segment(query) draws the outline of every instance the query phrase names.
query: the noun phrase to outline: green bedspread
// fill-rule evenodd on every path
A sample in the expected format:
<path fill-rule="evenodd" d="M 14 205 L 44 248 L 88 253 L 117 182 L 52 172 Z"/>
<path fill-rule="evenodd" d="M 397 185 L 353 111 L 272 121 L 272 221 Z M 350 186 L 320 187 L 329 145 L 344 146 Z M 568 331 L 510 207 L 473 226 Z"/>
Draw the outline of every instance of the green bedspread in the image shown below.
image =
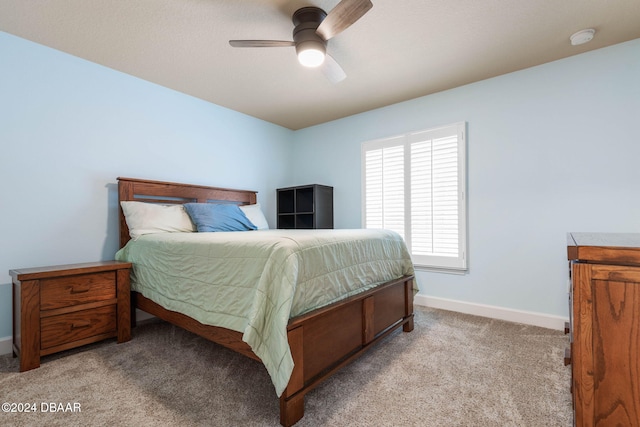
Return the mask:
<path fill-rule="evenodd" d="M 288 319 L 374 287 L 381 283 L 413 273 L 413 266 L 404 242 L 398 234 L 385 230 L 357 229 L 353 230 L 268 230 L 241 232 L 190 233 L 168 233 L 145 235 L 135 241 L 131 241 L 116 254 L 116 259 L 133 263 L 131 278 L 132 289 L 168 309 L 186 314 L 204 324 L 219 326 L 243 333 L 243 339 L 261 359 L 272 379 L 278 396 L 285 390 L 293 368 L 293 362 L 287 340 Z"/>

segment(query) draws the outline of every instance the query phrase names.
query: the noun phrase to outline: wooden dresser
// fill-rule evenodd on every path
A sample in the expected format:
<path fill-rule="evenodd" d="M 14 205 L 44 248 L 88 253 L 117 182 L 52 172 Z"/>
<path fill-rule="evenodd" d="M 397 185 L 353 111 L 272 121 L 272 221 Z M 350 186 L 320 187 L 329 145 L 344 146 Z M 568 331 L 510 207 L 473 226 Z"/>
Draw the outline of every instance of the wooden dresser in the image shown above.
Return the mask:
<path fill-rule="evenodd" d="M 40 357 L 46 355 L 117 336 L 118 343 L 128 341 L 131 337 L 129 273 L 132 263 L 112 261 L 11 270 L 13 285 L 13 354 L 20 357 L 20 372 L 40 367 Z"/>
<path fill-rule="evenodd" d="M 640 426 L 640 234 L 590 233 L 568 233 L 568 254 L 572 279 L 570 299 L 571 313 L 570 319 L 571 347 L 568 361 L 572 366 L 572 389 L 576 426 Z"/>

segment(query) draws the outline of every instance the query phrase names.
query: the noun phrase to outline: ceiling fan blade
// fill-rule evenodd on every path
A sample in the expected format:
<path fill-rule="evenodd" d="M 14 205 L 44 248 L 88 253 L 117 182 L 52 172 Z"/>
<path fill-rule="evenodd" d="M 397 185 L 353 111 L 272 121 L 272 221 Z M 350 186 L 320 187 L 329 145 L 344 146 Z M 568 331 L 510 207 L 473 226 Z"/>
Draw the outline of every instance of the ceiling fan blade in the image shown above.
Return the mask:
<path fill-rule="evenodd" d="M 354 23 L 373 7 L 371 0 L 343 0 L 329 12 L 327 16 L 318 27 L 316 31 L 324 40 L 328 40 L 343 31 Z"/>
<path fill-rule="evenodd" d="M 321 70 L 325 76 L 330 82 L 335 84 L 340 82 L 346 78 L 346 74 L 342 68 L 335 60 L 333 57 L 327 54 L 323 63 L 321 66 Z"/>
<path fill-rule="evenodd" d="M 295 46 L 295 43 L 292 41 L 264 40 L 230 40 L 229 43 L 232 47 L 280 47 Z"/>

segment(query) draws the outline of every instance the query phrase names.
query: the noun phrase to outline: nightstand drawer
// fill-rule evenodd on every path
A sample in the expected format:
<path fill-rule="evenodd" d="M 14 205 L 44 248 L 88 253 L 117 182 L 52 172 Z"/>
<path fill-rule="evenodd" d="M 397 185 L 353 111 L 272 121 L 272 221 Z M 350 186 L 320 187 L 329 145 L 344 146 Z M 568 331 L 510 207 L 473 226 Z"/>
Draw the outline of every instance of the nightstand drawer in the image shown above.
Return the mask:
<path fill-rule="evenodd" d="M 94 302 L 116 298 L 116 274 L 113 270 L 99 273 L 85 274 L 45 279 L 41 280 L 41 310 L 48 310 Z"/>
<path fill-rule="evenodd" d="M 111 333 L 116 334 L 116 304 L 112 305 L 79 311 L 71 313 L 48 317 L 41 318 L 41 347 L 43 350 L 48 348 L 98 335 Z"/>

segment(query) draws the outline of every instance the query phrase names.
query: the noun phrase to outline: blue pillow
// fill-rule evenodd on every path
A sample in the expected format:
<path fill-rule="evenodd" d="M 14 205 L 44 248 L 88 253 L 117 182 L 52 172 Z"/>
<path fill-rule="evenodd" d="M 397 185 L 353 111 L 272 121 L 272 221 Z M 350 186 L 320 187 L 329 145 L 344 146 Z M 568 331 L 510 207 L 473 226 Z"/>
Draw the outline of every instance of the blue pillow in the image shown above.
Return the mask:
<path fill-rule="evenodd" d="M 237 231 L 257 230 L 257 228 L 246 216 L 238 206 L 234 204 L 191 203 L 187 203 L 183 206 L 193 222 L 196 226 L 198 232 Z"/>

